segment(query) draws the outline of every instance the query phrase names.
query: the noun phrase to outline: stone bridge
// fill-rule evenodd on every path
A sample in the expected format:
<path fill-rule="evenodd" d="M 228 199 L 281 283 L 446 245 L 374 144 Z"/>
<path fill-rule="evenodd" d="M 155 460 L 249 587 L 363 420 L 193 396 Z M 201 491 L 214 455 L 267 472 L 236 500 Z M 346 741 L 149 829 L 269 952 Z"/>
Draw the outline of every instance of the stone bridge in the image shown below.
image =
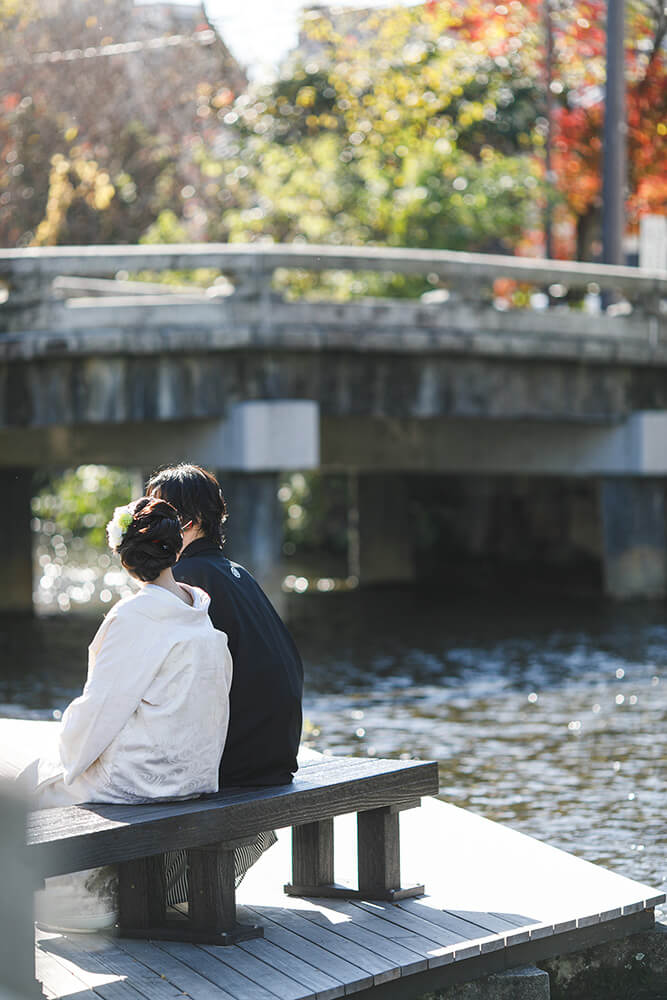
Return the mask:
<path fill-rule="evenodd" d="M 528 508 L 540 507 L 533 487 L 567 510 L 569 547 L 591 527 L 588 554 L 599 559 L 602 586 L 616 596 L 660 596 L 666 589 L 665 490 L 667 467 L 667 273 L 631 268 L 426 250 L 209 244 L 194 246 L 142 246 L 28 249 L 0 252 L 0 279 L 6 291 L 0 310 L 0 476 L 11 519 L 24 530 L 0 529 L 6 565 L 24 566 L 0 606 L 24 607 L 30 602 L 25 541 L 31 469 L 100 462 L 150 469 L 186 458 L 220 469 L 238 510 L 234 551 L 267 579 L 278 573 L 275 480 L 279 470 L 316 468 L 355 476 L 360 521 L 358 570 L 364 583 L 411 579 L 415 573 L 412 543 L 396 526 L 405 522 L 408 506 L 430 480 L 430 495 L 457 482 L 464 547 L 470 550 L 481 533 L 488 536 L 502 494 L 526 494 Z M 285 273 L 340 272 L 427 275 L 433 289 L 419 299 L 291 300 L 275 291 Z M 212 269 L 207 288 L 131 280 L 142 272 L 189 272 Z M 499 296 L 499 280 L 512 283 L 532 305 L 516 309 Z M 584 489 L 588 514 L 575 516 Z"/>

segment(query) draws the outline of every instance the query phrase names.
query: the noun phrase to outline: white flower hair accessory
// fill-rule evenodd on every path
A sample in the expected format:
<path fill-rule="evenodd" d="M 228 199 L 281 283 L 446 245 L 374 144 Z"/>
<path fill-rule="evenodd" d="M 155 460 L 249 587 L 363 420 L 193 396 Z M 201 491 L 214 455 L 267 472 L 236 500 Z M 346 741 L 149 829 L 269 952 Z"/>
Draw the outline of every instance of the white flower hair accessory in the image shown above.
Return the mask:
<path fill-rule="evenodd" d="M 106 526 L 106 530 L 109 547 L 116 552 L 121 544 L 125 533 L 131 524 L 133 519 L 133 514 L 130 506 L 121 506 L 115 508 L 113 516 Z"/>

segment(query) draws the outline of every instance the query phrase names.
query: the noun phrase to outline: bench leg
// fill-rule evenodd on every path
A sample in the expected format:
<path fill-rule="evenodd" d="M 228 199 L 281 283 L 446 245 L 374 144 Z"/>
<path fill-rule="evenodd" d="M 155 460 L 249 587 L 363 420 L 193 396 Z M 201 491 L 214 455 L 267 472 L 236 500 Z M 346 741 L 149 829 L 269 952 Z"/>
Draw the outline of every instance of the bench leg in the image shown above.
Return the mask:
<path fill-rule="evenodd" d="M 358 854 L 359 888 L 355 889 L 334 883 L 333 858 L 333 819 L 293 827 L 293 882 L 284 886 L 284 891 L 291 896 L 353 898 L 396 900 L 424 894 L 424 886 L 400 887 L 399 811 L 420 805 L 418 800 L 398 806 L 385 807 L 358 813 Z"/>
<path fill-rule="evenodd" d="M 385 807 L 358 813 L 357 819 L 358 829 L 358 861 L 359 891 L 361 896 L 368 899 L 378 899 L 395 900 L 424 894 L 424 885 L 401 888 L 400 864 L 399 807 Z"/>
<path fill-rule="evenodd" d="M 188 915 L 167 916 L 164 866 L 164 856 L 160 855 L 126 863 L 120 866 L 119 879 L 120 914 L 119 936 L 222 945 L 230 945 L 240 941 L 263 936 L 263 927 L 237 924 L 236 917 L 234 853 L 237 847 L 254 841 L 248 840 L 237 841 L 188 850 L 189 882 Z"/>
<path fill-rule="evenodd" d="M 234 849 L 254 841 L 250 839 L 212 845 L 188 851 L 190 872 L 189 887 L 189 906 L 192 940 L 223 945 L 230 945 L 240 941 L 263 936 L 263 930 L 260 926 L 239 924 L 236 917 Z"/>
<path fill-rule="evenodd" d="M 292 883 L 285 886 L 285 891 L 288 895 L 303 896 L 326 895 L 326 890 L 333 888 L 334 876 L 333 851 L 333 819 L 294 826 L 292 832 Z"/>
<path fill-rule="evenodd" d="M 119 926 L 122 933 L 136 931 L 141 933 L 150 928 L 154 928 L 164 924 L 166 911 L 164 868 L 162 855 L 155 855 L 119 864 L 119 907 L 120 913 Z"/>

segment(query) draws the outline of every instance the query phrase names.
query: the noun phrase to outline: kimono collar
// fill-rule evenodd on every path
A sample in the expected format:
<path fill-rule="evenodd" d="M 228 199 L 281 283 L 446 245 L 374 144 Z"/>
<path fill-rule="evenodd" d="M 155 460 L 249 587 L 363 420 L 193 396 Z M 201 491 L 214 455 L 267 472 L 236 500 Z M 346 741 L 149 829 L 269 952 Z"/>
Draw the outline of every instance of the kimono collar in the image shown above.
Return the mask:
<path fill-rule="evenodd" d="M 134 605 L 135 610 L 156 620 L 177 621 L 181 623 L 192 623 L 199 619 L 207 619 L 210 602 L 210 596 L 199 588 L 185 584 L 179 584 L 189 592 L 193 600 L 191 606 L 182 601 L 178 596 L 162 587 L 155 584 L 147 583 L 141 589 L 131 600 Z"/>

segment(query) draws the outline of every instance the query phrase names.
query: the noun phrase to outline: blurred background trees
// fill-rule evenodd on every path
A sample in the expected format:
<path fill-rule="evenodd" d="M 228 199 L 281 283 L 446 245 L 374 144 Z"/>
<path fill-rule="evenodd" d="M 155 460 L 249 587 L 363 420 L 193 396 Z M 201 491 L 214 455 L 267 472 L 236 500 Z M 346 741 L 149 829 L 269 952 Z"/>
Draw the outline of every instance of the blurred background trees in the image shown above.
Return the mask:
<path fill-rule="evenodd" d="M 0 7 L 0 74 L 0 240 L 7 246 L 136 242 L 163 211 L 170 210 L 187 220 L 192 238 L 204 236 L 202 219 L 189 210 L 190 187 L 200 174 L 194 163 L 194 151 L 201 142 L 214 149 L 217 129 L 211 130 L 212 106 L 229 103 L 246 87 L 246 76 L 208 22 L 202 7 L 167 4 L 136 5 L 130 0 L 51 0 L 47 3 L 12 4 L 11 0 Z"/>
<path fill-rule="evenodd" d="M 0 238 L 5 245 L 130 242 L 180 237 L 192 240 L 297 240 L 357 244 L 367 243 L 534 254 L 543 252 L 546 200 L 553 206 L 555 255 L 594 257 L 599 230 L 605 0 L 537 0 L 507 2 L 434 0 L 418 6 L 349 11 L 319 7 L 305 10 L 298 47 L 285 59 L 274 82 L 251 84 L 200 6 L 123 0 L 51 0 L 47 4 L 2 0 L 0 48 Z M 659 0 L 628 0 L 627 53 L 630 188 L 627 209 L 632 227 L 643 212 L 665 211 L 664 145 L 666 132 L 665 12 Z M 548 9 L 554 39 L 550 115 L 546 103 L 545 16 Z M 553 177 L 545 178 L 545 148 L 550 142 Z"/>
<path fill-rule="evenodd" d="M 239 136 L 237 158 L 230 163 L 223 202 L 232 193 L 237 206 L 224 212 L 218 233 L 235 239 L 274 238 L 378 243 L 458 249 L 536 253 L 542 246 L 545 199 L 555 203 L 556 255 L 592 257 L 599 232 L 605 5 L 601 0 L 551 0 L 549 10 L 554 38 L 552 73 L 553 118 L 548 122 L 545 86 L 544 3 L 532 0 L 499 5 L 478 0 L 471 4 L 433 2 L 414 8 L 345 13 L 314 10 L 305 16 L 300 46 L 276 84 L 255 89 L 240 99 L 227 117 Z M 667 188 L 663 167 L 666 107 L 665 14 L 657 0 L 635 0 L 629 9 L 627 59 L 629 105 L 630 219 L 633 226 L 644 211 L 664 211 Z M 554 177 L 545 179 L 545 149 L 550 139 Z"/>

